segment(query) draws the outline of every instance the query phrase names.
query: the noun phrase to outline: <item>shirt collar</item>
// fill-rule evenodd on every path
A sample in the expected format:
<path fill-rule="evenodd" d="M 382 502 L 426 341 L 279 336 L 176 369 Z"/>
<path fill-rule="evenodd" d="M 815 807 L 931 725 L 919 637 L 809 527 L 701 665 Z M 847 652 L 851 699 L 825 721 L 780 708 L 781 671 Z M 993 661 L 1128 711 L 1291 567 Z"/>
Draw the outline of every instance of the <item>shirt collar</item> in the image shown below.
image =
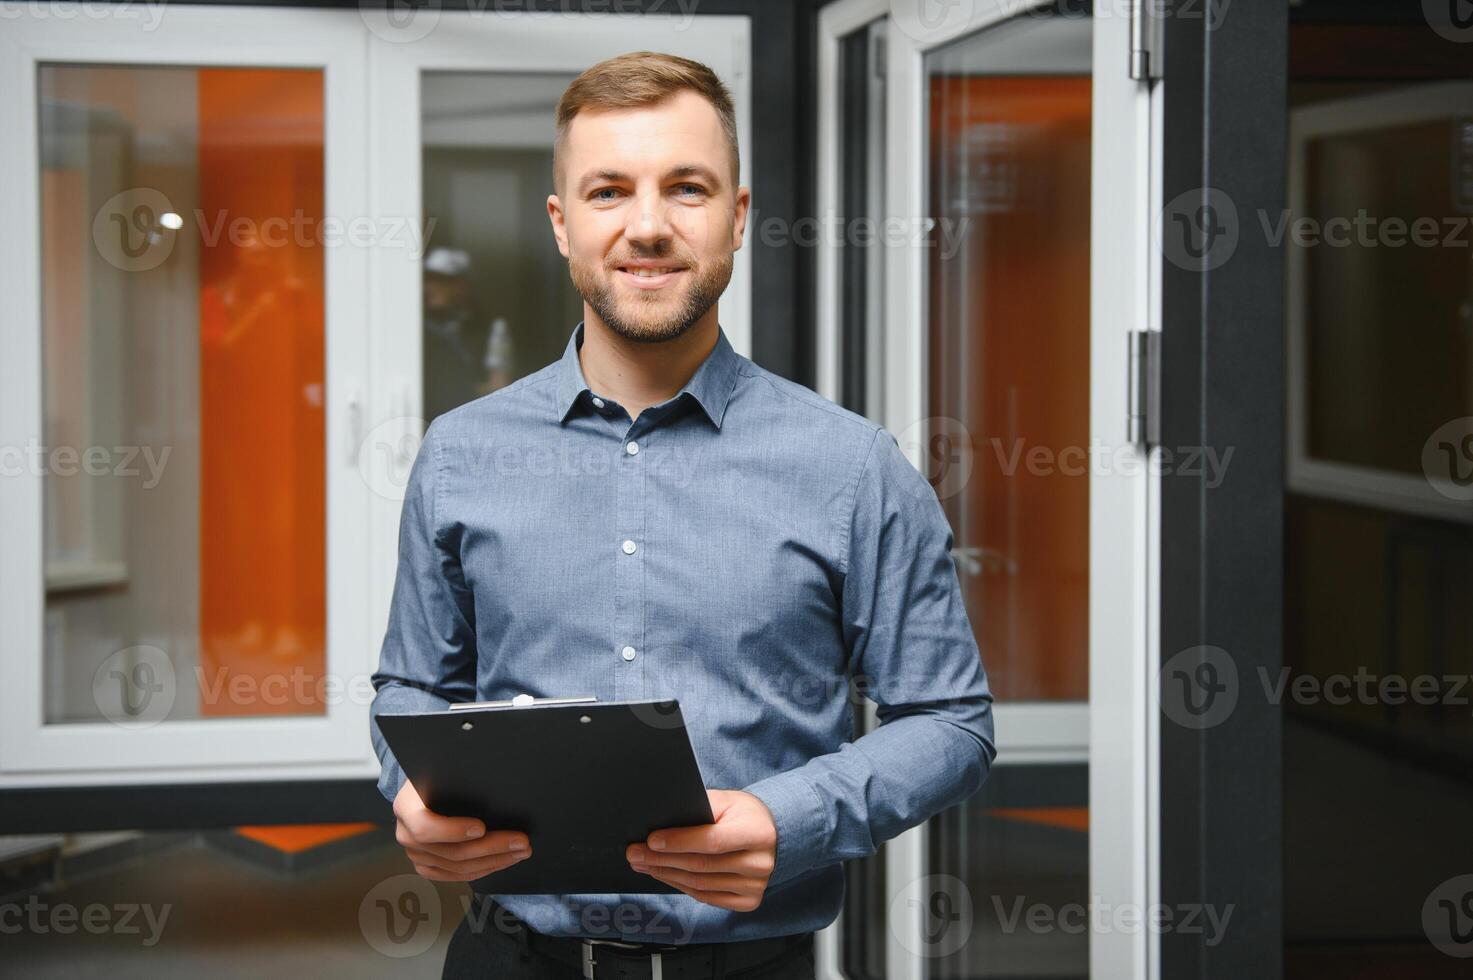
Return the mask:
<path fill-rule="evenodd" d="M 739 357 L 730 344 L 719 324 L 716 345 L 675 397 L 689 396 L 695 399 L 711 422 L 719 429 L 738 374 Z M 584 392 L 591 392 L 581 369 L 578 353 L 584 338 L 584 324 L 581 320 L 572 333 L 559 364 L 555 412 L 560 423 L 565 421 Z"/>

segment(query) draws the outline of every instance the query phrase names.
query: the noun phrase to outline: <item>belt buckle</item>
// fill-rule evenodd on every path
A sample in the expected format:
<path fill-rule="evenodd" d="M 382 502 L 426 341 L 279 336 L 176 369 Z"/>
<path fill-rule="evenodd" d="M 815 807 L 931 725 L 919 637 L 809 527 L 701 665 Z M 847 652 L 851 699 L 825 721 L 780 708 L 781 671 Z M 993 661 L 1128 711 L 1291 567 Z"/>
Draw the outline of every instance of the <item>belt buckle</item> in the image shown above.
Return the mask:
<path fill-rule="evenodd" d="M 632 948 L 632 944 L 623 943 L 614 941 L 592 940 L 584 938 L 580 940 L 582 965 L 582 974 L 585 980 L 596 980 L 594 969 L 596 964 L 593 954 L 593 945 L 596 943 L 621 946 Z M 651 960 L 651 980 L 663 980 L 662 955 L 659 951 L 650 954 Z"/>

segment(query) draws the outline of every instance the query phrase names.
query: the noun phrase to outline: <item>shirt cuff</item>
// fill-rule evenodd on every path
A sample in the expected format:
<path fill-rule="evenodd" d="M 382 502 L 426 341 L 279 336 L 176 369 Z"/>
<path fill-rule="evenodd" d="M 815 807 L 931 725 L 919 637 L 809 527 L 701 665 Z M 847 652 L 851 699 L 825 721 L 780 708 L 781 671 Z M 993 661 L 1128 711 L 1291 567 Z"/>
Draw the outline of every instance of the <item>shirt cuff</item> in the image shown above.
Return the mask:
<path fill-rule="evenodd" d="M 795 770 L 765 778 L 745 787 L 744 791 L 759 798 L 771 813 L 777 832 L 776 856 L 774 868 L 768 882 L 768 889 L 773 888 L 803 874 L 822 862 L 821 846 L 824 812 L 822 801 L 817 791 L 805 777 Z"/>
<path fill-rule="evenodd" d="M 392 758 L 382 766 L 381 773 L 377 783 L 379 791 L 392 806 L 399 792 L 403 788 L 406 778 L 400 766 Z"/>

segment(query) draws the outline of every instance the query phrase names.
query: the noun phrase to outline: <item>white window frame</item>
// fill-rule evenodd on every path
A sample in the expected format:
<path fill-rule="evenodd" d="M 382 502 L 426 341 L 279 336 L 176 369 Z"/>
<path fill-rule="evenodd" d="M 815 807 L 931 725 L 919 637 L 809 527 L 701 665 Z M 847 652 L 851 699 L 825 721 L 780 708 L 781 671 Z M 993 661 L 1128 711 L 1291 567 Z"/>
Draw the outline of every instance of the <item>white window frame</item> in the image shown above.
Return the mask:
<path fill-rule="evenodd" d="M 326 326 L 327 676 L 342 682 L 341 697 L 329 697 L 325 715 L 165 720 L 150 727 L 122 727 L 106 722 L 46 724 L 43 715 L 43 614 L 45 603 L 42 475 L 27 472 L 0 480 L 0 611 L 8 645 L 0 663 L 0 788 L 370 777 L 379 769 L 368 738 L 368 700 L 354 695 L 375 668 L 377 647 L 367 619 L 367 489 L 350 459 L 350 397 L 364 387 L 367 362 L 366 307 L 360 287 L 367 270 L 366 250 L 341 245 L 324 249 Z M 170 7 L 155 23 L 126 6 L 62 19 L 38 7 L 39 14 L 9 19 L 0 35 L 0 77 L 9 96 L 0 102 L 0 182 L 22 197 L 0 252 L 0 287 L 7 297 L 6 357 L 0 359 L 0 445 L 21 446 L 42 436 L 38 93 L 37 70 L 41 63 L 154 66 L 235 66 L 317 68 L 324 72 L 325 148 L 325 215 L 346 218 L 367 213 L 363 22 L 352 12 L 249 7 Z"/>
<path fill-rule="evenodd" d="M 1286 483 L 1291 492 L 1438 520 L 1462 523 L 1473 522 L 1473 510 L 1449 481 L 1317 458 L 1309 454 L 1308 409 L 1307 271 L 1308 249 L 1288 243 L 1288 343 L 1286 359 L 1289 429 L 1286 444 Z M 1362 132 L 1393 125 L 1435 120 L 1466 113 L 1473 82 L 1456 81 L 1357 96 L 1291 108 L 1289 114 L 1289 221 L 1307 216 L 1307 153 L 1310 142 L 1322 136 Z"/>

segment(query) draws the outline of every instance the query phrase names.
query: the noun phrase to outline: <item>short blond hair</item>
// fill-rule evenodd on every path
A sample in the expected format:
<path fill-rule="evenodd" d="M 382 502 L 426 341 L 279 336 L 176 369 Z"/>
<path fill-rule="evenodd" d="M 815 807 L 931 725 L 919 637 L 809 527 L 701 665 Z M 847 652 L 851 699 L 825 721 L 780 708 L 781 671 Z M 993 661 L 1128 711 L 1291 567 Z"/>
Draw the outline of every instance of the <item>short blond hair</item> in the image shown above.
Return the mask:
<path fill-rule="evenodd" d="M 729 158 L 733 187 L 740 181 L 739 152 L 735 113 L 730 92 L 713 71 L 702 63 L 675 55 L 649 51 L 636 51 L 610 58 L 587 69 L 570 83 L 557 104 L 553 165 L 554 187 L 560 187 L 563 149 L 572 120 L 581 111 L 644 107 L 656 104 L 683 90 L 695 91 L 715 109 L 729 145 Z"/>

